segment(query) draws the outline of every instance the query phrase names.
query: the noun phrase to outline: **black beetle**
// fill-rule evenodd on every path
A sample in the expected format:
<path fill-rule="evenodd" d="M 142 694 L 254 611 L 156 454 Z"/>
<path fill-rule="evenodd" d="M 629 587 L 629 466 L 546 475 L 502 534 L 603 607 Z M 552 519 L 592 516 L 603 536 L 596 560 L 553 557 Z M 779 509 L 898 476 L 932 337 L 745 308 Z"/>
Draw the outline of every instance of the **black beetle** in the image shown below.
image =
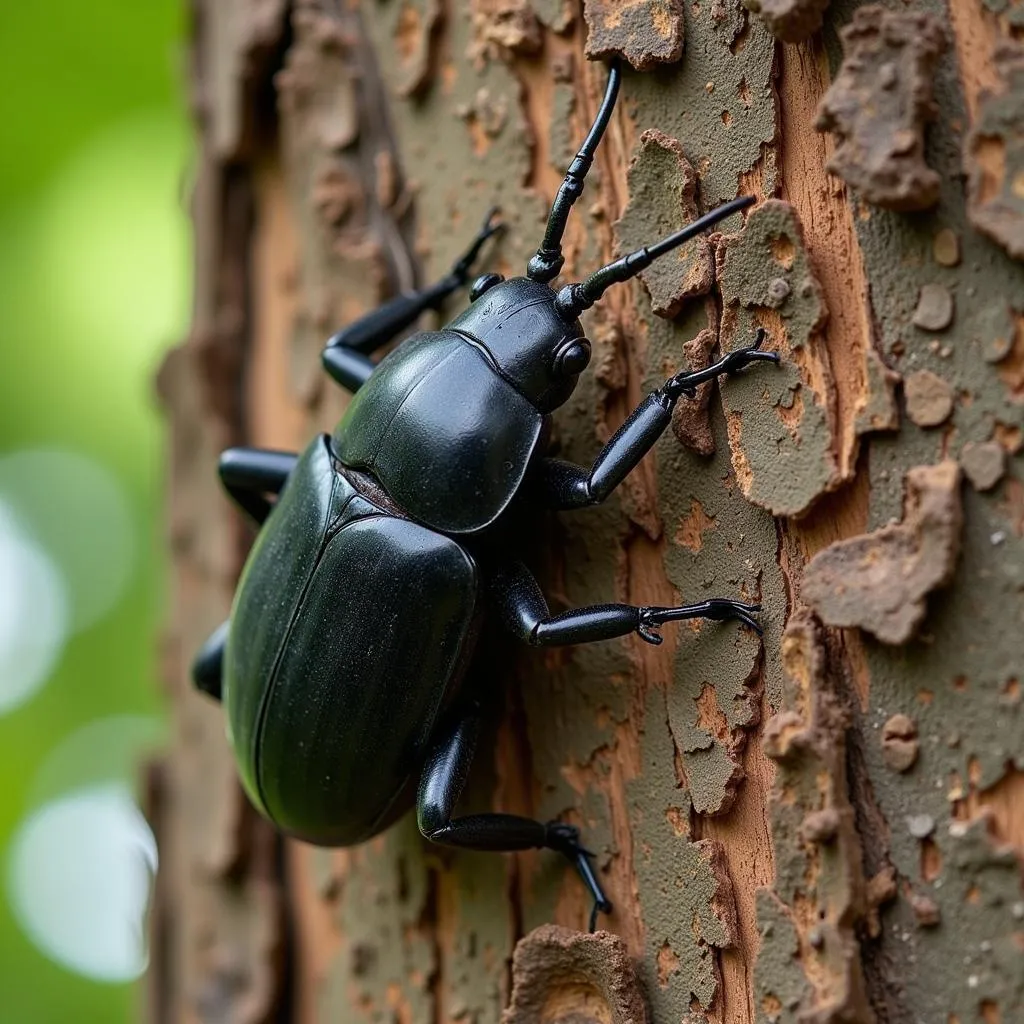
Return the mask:
<path fill-rule="evenodd" d="M 568 399 L 591 354 L 578 317 L 613 283 L 630 279 L 650 262 L 755 200 L 747 196 L 725 204 L 661 242 L 618 259 L 584 280 L 555 292 L 549 284 L 562 267 L 561 236 L 615 104 L 620 74 L 613 65 L 600 110 L 554 201 L 541 246 L 521 279 L 485 274 L 472 286 L 470 307 L 440 331 L 415 333 L 377 365 L 367 357 L 464 284 L 484 242 L 497 229 L 492 213 L 465 254 L 435 286 L 398 297 L 333 336 L 322 356 L 326 371 L 356 395 L 332 436 L 318 436 L 301 455 L 248 448 L 230 449 L 220 457 L 220 477 L 234 499 L 262 525 L 238 585 L 230 619 L 212 636 L 194 662 L 195 684 L 225 703 L 229 735 L 245 789 L 255 806 L 281 830 L 316 845 L 361 843 L 393 822 L 416 800 L 419 828 L 429 840 L 496 852 L 545 847 L 560 851 L 576 865 L 599 910 L 611 910 L 574 826 L 497 813 L 452 818 L 473 755 L 479 708 L 472 684 L 463 685 L 481 612 L 489 606 L 515 635 L 535 646 L 587 643 L 637 632 L 649 643 L 660 643 L 659 625 L 688 618 L 736 619 L 757 630 L 756 605 L 720 599 L 674 608 L 606 604 L 551 614 L 531 573 L 492 542 L 512 507 L 538 500 L 551 509 L 573 509 L 602 502 L 664 433 L 677 400 L 701 383 L 757 360 L 779 361 L 776 354 L 759 350 L 763 337 L 702 371 L 676 374 L 639 405 L 588 469 L 544 456 L 542 440 L 547 417 Z"/>

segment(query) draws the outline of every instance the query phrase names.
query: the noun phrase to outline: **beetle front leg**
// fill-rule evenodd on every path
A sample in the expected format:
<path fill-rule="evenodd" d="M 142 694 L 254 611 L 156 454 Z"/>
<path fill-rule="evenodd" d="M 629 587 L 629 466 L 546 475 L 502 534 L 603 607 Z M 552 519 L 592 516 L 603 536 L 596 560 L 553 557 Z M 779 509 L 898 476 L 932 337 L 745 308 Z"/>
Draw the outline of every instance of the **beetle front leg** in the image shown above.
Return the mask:
<path fill-rule="evenodd" d="M 264 449 L 241 447 L 224 450 L 220 456 L 218 470 L 222 483 L 235 502 L 260 526 L 265 521 L 273 506 L 263 495 L 268 494 L 279 495 L 299 458 L 295 453 Z"/>
<path fill-rule="evenodd" d="M 433 750 L 422 775 L 417 798 L 417 821 L 421 833 L 431 841 L 450 846 L 483 851 L 508 852 L 537 848 L 547 848 L 562 853 L 576 868 L 594 901 L 590 927 L 594 930 L 597 912 L 609 913 L 612 908 L 590 863 L 591 854 L 580 844 L 578 830 L 573 826 L 559 822 L 542 823 L 522 816 L 498 813 L 479 814 L 453 818 L 453 814 L 466 780 L 475 749 L 480 724 L 477 708 L 470 707 Z"/>
<path fill-rule="evenodd" d="M 672 377 L 638 406 L 601 451 L 590 470 L 558 459 L 544 459 L 540 466 L 542 491 L 548 507 L 563 510 L 583 507 L 603 502 L 651 449 L 670 423 L 674 407 L 682 395 L 692 396 L 699 385 L 720 375 L 735 373 L 754 361 L 779 362 L 779 354 L 761 350 L 766 334 L 759 328 L 754 345 L 728 353 L 716 363 L 702 370 L 682 372 Z"/>
<path fill-rule="evenodd" d="M 342 329 L 330 338 L 322 354 L 322 363 L 327 373 L 339 384 L 354 393 L 368 380 L 377 365 L 367 356 L 391 341 L 400 333 L 414 324 L 425 311 L 438 309 L 447 297 L 467 283 L 474 263 L 484 243 L 503 226 L 495 220 L 497 209 L 491 209 L 472 243 L 443 279 L 424 289 L 399 295 Z"/>
<path fill-rule="evenodd" d="M 493 575 L 491 583 L 492 595 L 499 607 L 506 628 L 532 646 L 559 646 L 613 639 L 635 632 L 647 642 L 658 646 L 663 640 L 657 628 L 667 622 L 699 618 L 715 621 L 737 620 L 761 635 L 763 629 L 754 617 L 761 606 L 727 599 L 714 599 L 689 605 L 671 607 L 610 604 L 582 607 L 552 616 L 535 578 L 522 563 L 513 563 Z"/>

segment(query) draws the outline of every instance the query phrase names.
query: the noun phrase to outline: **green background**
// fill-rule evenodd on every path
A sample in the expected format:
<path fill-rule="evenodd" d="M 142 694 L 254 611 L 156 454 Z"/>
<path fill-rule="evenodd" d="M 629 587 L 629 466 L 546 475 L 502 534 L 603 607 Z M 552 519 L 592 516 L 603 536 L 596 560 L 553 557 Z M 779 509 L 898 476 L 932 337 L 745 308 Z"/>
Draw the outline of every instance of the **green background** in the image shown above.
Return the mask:
<path fill-rule="evenodd" d="M 55 0 L 45 4 L 4 4 L 0 12 L 0 122 L 5 128 L 0 169 L 0 485 L 4 458 L 23 450 L 54 448 L 90 457 L 114 473 L 126 499 L 136 543 L 130 578 L 114 606 L 98 621 L 68 639 L 53 675 L 26 703 L 0 717 L 0 856 L 5 866 L 0 906 L 0 1023 L 139 1020 L 143 994 L 134 983 L 98 983 L 55 963 L 28 938 L 11 907 L 7 867 L 12 838 L 34 807 L 89 783 L 121 778 L 137 789 L 140 752 L 159 742 L 164 712 L 157 679 L 157 635 L 163 608 L 162 515 L 164 478 L 163 429 L 154 396 L 153 377 L 165 350 L 182 339 L 187 325 L 190 258 L 187 219 L 189 129 L 184 107 L 186 5 L 177 0 L 94 0 L 89 4 Z M 22 524 L 60 564 L 62 553 L 93 552 L 90 530 L 100 529 L 78 489 L 50 480 L 44 508 L 24 506 Z M 79 735 L 79 730 L 102 719 L 108 726 Z M 18 495 L 7 496 L 18 512 Z"/>

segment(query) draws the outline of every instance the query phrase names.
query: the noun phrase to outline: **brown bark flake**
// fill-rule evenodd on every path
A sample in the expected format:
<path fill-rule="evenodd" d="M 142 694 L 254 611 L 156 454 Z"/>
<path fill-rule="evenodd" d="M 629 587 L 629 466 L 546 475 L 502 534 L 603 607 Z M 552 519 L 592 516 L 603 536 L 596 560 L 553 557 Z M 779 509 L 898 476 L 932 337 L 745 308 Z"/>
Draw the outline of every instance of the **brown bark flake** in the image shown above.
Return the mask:
<path fill-rule="evenodd" d="M 890 12 L 879 6 L 871 5 L 857 9 L 850 25 L 841 31 L 845 57 L 838 75 L 821 103 L 816 128 L 835 132 L 840 142 L 828 168 L 856 189 L 869 202 L 900 211 L 927 209 L 935 204 L 939 194 L 940 176 L 924 163 L 924 125 L 938 114 L 932 95 L 932 84 L 938 60 L 947 44 L 941 20 L 927 12 Z"/>
<path fill-rule="evenodd" d="M 961 450 L 959 460 L 965 474 L 977 491 L 989 491 L 1003 478 L 1006 465 L 1006 453 L 1002 445 L 995 441 L 988 442 L 966 442 Z"/>
<path fill-rule="evenodd" d="M 908 771 L 918 759 L 919 745 L 916 726 L 912 719 L 902 713 L 889 718 L 885 723 L 882 730 L 882 757 L 887 766 L 895 771 L 902 772 Z"/>
<path fill-rule="evenodd" d="M 694 398 L 685 397 L 677 403 L 672 415 L 672 429 L 675 436 L 682 445 L 700 455 L 709 456 L 716 452 L 716 443 L 711 424 L 710 405 L 715 386 L 713 382 L 709 381 L 697 387 Z M 684 343 L 683 351 L 687 367 L 693 371 L 704 369 L 712 362 L 712 353 L 717 343 L 717 337 L 711 329 L 704 329 L 694 338 Z"/>
<path fill-rule="evenodd" d="M 516 946 L 513 962 L 513 987 L 510 1005 L 503 1015 L 501 1024 L 646 1024 L 648 1017 L 640 985 L 625 945 L 617 936 L 601 931 L 588 935 L 552 925 L 544 925 L 525 936 Z"/>
<path fill-rule="evenodd" d="M 797 43 L 806 39 L 821 28 L 824 14 L 831 0 L 744 0 L 744 7 L 758 15 L 775 38 L 787 43 Z"/>
<path fill-rule="evenodd" d="M 855 422 L 856 434 L 861 435 L 871 432 L 892 431 L 899 428 L 899 408 L 896 398 L 896 386 L 900 380 L 900 376 L 888 368 L 874 349 L 868 349 L 866 356 L 866 386 L 858 403 Z"/>
<path fill-rule="evenodd" d="M 926 331 L 943 331 L 952 323 L 954 312 L 954 298 L 946 287 L 939 284 L 929 283 L 920 288 L 917 306 L 912 317 L 914 325 Z"/>
<path fill-rule="evenodd" d="M 431 80 L 432 42 L 442 15 L 440 0 L 401 0 L 401 4 L 393 2 L 389 5 L 393 46 L 398 74 L 396 93 L 401 96 L 412 96 L 422 91 Z"/>
<path fill-rule="evenodd" d="M 905 382 L 905 392 L 907 415 L 916 425 L 927 428 L 939 426 L 949 418 L 954 408 L 954 393 L 950 383 L 929 370 L 919 370 L 909 375 Z"/>
<path fill-rule="evenodd" d="M 964 144 L 964 161 L 968 176 L 968 216 L 976 228 L 991 238 L 1017 259 L 1024 259 L 1024 47 L 1005 44 L 997 48 L 992 62 L 1000 79 L 998 89 L 980 91 L 978 113 Z"/>
<path fill-rule="evenodd" d="M 542 42 L 541 27 L 528 0 L 471 0 L 470 7 L 472 24 L 475 38 L 474 51 L 478 59 L 487 56 L 497 56 L 503 53 L 534 54 L 540 49 Z"/>
<path fill-rule="evenodd" d="M 888 644 L 900 644 L 910 639 L 926 613 L 925 595 L 950 581 L 960 549 L 963 515 L 960 496 L 960 469 L 955 462 L 947 461 L 935 466 L 912 468 L 906 478 L 907 493 L 903 523 L 887 526 L 873 533 L 836 542 L 814 557 L 806 569 L 801 596 L 827 624 L 838 626 L 860 626 Z"/>
<path fill-rule="evenodd" d="M 286 0 L 228 0 L 222 3 L 202 5 L 198 13 L 193 50 L 196 63 L 193 98 L 197 116 L 204 124 L 210 155 L 225 161 L 251 155 L 256 139 L 255 116 L 259 110 L 258 91 L 269 69 L 269 63 L 284 33 L 287 7 Z"/>
<path fill-rule="evenodd" d="M 584 0 L 584 15 L 589 30 L 585 54 L 592 59 L 602 59 L 617 56 L 627 60 L 636 70 L 645 71 L 659 64 L 673 63 L 681 59 L 684 43 L 684 21 L 682 0 Z"/>

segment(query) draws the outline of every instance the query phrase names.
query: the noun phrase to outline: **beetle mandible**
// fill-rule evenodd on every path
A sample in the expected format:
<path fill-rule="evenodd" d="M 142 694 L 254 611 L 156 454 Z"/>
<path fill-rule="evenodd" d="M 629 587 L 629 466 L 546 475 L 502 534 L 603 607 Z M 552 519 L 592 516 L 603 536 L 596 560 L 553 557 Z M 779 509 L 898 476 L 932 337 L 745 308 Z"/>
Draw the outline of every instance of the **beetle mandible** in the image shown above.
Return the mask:
<path fill-rule="evenodd" d="M 612 64 L 600 109 L 553 202 L 543 239 L 523 278 L 481 275 L 470 290 L 471 305 L 442 330 L 414 333 L 376 365 L 369 356 L 467 282 L 484 242 L 498 229 L 493 210 L 464 256 L 432 287 L 401 295 L 332 336 L 323 354 L 324 368 L 355 396 L 333 434 L 316 437 L 301 455 L 253 448 L 231 448 L 220 457 L 219 474 L 231 497 L 261 525 L 237 588 L 229 620 L 213 634 L 197 657 L 192 672 L 197 686 L 225 704 L 229 736 L 244 787 L 253 804 L 282 831 L 319 846 L 359 844 L 385 828 L 416 803 L 419 829 L 431 841 L 483 851 L 553 848 L 573 862 L 594 901 L 591 919 L 612 909 L 574 826 L 497 813 L 453 817 L 473 754 L 480 706 L 467 674 L 480 615 L 490 609 L 514 635 L 534 646 L 580 644 L 638 633 L 647 643 L 660 643 L 659 625 L 687 618 L 736 619 L 757 631 L 759 606 L 721 598 L 679 607 L 641 607 L 611 602 L 552 615 L 532 574 L 493 542 L 514 508 L 533 501 L 558 510 L 583 508 L 604 501 L 663 434 L 678 400 L 706 381 L 779 356 L 760 348 L 764 335 L 705 369 L 673 375 L 636 408 L 587 469 L 546 456 L 542 444 L 549 415 L 569 398 L 591 355 L 579 318 L 612 284 L 632 278 L 657 258 L 755 201 L 749 196 L 727 202 L 666 239 L 629 254 L 556 292 L 549 284 L 562 268 L 561 236 L 614 108 L 621 73 Z"/>

